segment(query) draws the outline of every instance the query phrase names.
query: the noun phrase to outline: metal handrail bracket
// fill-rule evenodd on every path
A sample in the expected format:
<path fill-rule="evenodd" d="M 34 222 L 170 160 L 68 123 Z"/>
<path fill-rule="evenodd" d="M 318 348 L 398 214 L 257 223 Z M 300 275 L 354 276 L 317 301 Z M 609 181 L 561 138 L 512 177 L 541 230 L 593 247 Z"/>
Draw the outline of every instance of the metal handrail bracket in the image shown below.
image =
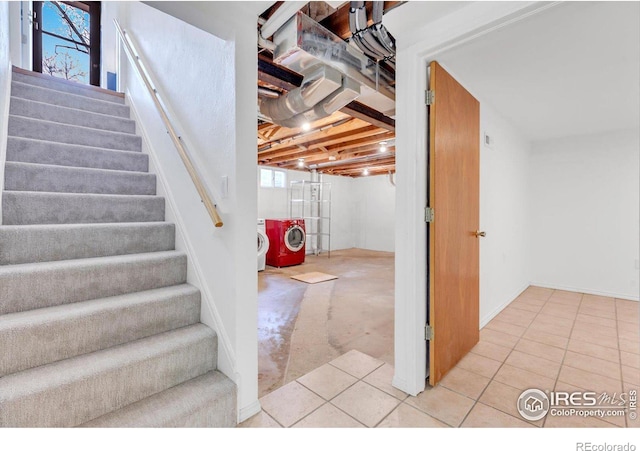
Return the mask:
<path fill-rule="evenodd" d="M 198 172 L 189 155 L 189 153 L 183 141 L 176 131 L 172 124 L 168 114 L 160 99 L 159 93 L 149 73 L 144 66 L 139 55 L 126 31 L 122 29 L 118 21 L 114 18 L 114 23 L 120 40 L 124 46 L 128 57 L 132 63 L 150 94 L 159 113 L 163 121 L 167 131 L 181 158 L 201 199 L 215 226 L 216 227 L 223 227 L 223 222 L 217 210 L 216 205 L 198 173 Z"/>

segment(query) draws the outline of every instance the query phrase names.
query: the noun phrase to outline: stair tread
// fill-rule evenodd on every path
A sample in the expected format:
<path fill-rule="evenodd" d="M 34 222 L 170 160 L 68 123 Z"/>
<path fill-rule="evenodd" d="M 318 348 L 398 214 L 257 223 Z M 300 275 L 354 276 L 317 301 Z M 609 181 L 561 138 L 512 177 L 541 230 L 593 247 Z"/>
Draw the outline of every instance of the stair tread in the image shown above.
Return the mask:
<path fill-rule="evenodd" d="M 60 150 L 69 150 L 81 153 L 92 152 L 108 152 L 108 155 L 119 155 L 131 158 L 136 158 L 148 159 L 148 155 L 138 151 L 115 149 L 78 144 L 74 144 L 48 141 L 43 139 L 30 138 L 15 136 L 8 136 L 8 142 L 14 141 L 17 143 L 22 143 L 26 145 L 37 146 L 47 145 Z M 11 159 L 11 156 L 8 150 L 7 155 L 7 161 L 24 162 L 21 160 Z M 87 167 L 85 166 L 67 166 L 70 167 Z M 22 150 L 17 152 L 19 156 Z M 54 164 L 50 163 L 39 163 L 42 164 Z M 56 165 L 60 167 L 65 165 Z M 56 152 L 52 150 L 51 153 Z"/>
<path fill-rule="evenodd" d="M 103 227 L 116 228 L 145 227 L 153 227 L 164 226 L 169 227 L 173 226 L 173 223 L 162 221 L 149 221 L 151 222 L 107 223 L 97 223 L 75 224 L 37 224 L 15 225 L 3 225 L 0 228 L 0 235 L 18 230 L 62 230 L 84 228 L 105 228 Z"/>
<path fill-rule="evenodd" d="M 236 394 L 236 386 L 232 381 L 219 371 L 215 370 L 154 395 L 81 425 L 81 427 L 231 427 L 236 425 L 236 412 L 234 398 Z M 222 408 L 216 409 L 223 414 L 213 425 L 204 419 L 191 419 L 196 415 L 209 403 L 221 400 L 224 396 L 232 398 L 226 402 L 231 405 L 226 409 Z"/>
<path fill-rule="evenodd" d="M 31 88 L 45 90 L 50 91 L 67 96 L 72 96 L 93 101 L 100 102 L 111 105 L 122 106 L 126 106 L 124 103 L 111 101 L 100 98 L 92 97 L 80 94 L 76 94 L 75 92 L 71 92 L 58 90 L 45 86 L 38 85 L 27 83 L 23 81 L 12 79 L 11 84 L 17 84 L 21 86 L 25 86 Z"/>
<path fill-rule="evenodd" d="M 18 68 L 13 68 L 12 80 L 22 80 L 21 82 L 34 86 L 43 86 L 41 85 L 53 86 L 50 89 L 66 93 L 77 93 L 86 97 L 104 99 L 104 101 L 120 104 L 124 102 L 124 94 L 104 89 L 90 85 L 83 84 L 40 73 L 28 71 Z"/>
<path fill-rule="evenodd" d="M 141 152 L 142 148 L 142 140 L 140 136 L 135 134 L 61 123 L 28 117 L 9 114 L 8 127 L 8 136 L 13 136 L 48 140 L 54 142 L 103 147 L 120 150 L 127 150 Z"/>
<path fill-rule="evenodd" d="M 202 323 L 192 325 L 89 353 L 7 375 L 0 379 L 0 425 L 16 427 L 26 426 L 39 427 L 74 426 L 91 420 L 204 374 L 215 369 L 215 351 L 217 340 L 216 333 Z"/>
<path fill-rule="evenodd" d="M 19 118 L 25 120 L 37 122 L 41 122 L 55 125 L 59 127 L 66 127 L 70 128 L 88 130 L 101 133 L 108 134 L 115 136 L 138 137 L 138 135 L 130 133 L 107 130 L 84 126 L 57 122 L 49 120 L 42 119 L 26 116 L 22 116 L 13 114 L 9 114 L 9 118 Z M 8 136 L 14 136 L 13 134 Z"/>
<path fill-rule="evenodd" d="M 20 355 L 12 356 L 6 353 L 0 353 L 0 376 L 107 348 L 193 324 L 199 322 L 200 297 L 198 289 L 188 284 L 181 284 L 172 286 L 73 303 L 7 314 L 0 316 L 0 348 L 8 349 L 21 345 Z"/>
<path fill-rule="evenodd" d="M 160 196 L 156 195 L 141 195 L 119 194 L 110 194 L 88 193 L 77 193 L 55 192 L 26 191 L 20 191 L 4 190 L 4 194 L 9 193 L 17 195 L 26 195 L 58 197 L 86 197 L 105 198 L 122 199 L 126 198 L 139 199 L 158 199 L 156 198 L 164 199 Z"/>
<path fill-rule="evenodd" d="M 15 273 L 35 272 L 38 271 L 49 272 L 64 268 L 69 268 L 100 265 L 106 264 L 130 263 L 130 262 L 186 256 L 185 252 L 175 250 L 164 251 L 122 255 L 99 257 L 94 257 L 60 261 L 27 263 L 15 265 L 0 266 L 0 277 L 6 274 Z"/>
<path fill-rule="evenodd" d="M 131 131 L 120 131 L 123 133 L 135 134 L 135 121 L 132 119 L 113 114 L 94 112 L 72 107 L 54 104 L 37 100 L 29 99 L 12 95 L 10 98 L 10 114 L 17 116 L 26 117 L 36 119 L 47 120 L 61 124 L 75 125 L 79 125 L 72 121 L 84 120 L 103 121 L 106 123 L 111 123 L 110 127 L 120 127 L 131 128 Z M 20 111 L 21 107 L 26 109 L 30 103 L 32 107 L 37 108 L 35 115 L 31 115 L 29 111 Z M 37 115 L 47 115 L 55 114 L 54 118 L 50 118 L 38 117 Z M 109 128 L 102 126 L 94 128 L 105 130 L 112 130 Z M 64 120 L 65 114 L 69 119 Z"/>
<path fill-rule="evenodd" d="M 113 296 L 48 307 L 39 308 L 31 310 L 0 315 L 0 331 L 15 327 L 20 328 L 27 327 L 31 324 L 41 322 L 47 322 L 59 320 L 65 318 L 69 312 L 92 311 L 107 308 L 112 304 L 119 303 L 124 304 L 128 301 L 138 298 L 143 298 L 147 300 L 151 300 L 158 295 L 173 295 L 197 293 L 200 290 L 189 284 L 182 284 Z"/>
<path fill-rule="evenodd" d="M 47 163 L 21 162 L 22 161 L 6 161 L 5 167 L 8 166 L 20 166 L 36 168 L 49 169 L 57 171 L 61 171 L 80 172 L 90 174 L 99 174 L 103 173 L 107 175 L 124 175 L 136 177 L 136 176 L 143 177 L 154 177 L 155 175 L 147 171 L 146 172 L 140 171 L 132 171 L 113 169 L 93 168 L 59 165 L 55 165 Z"/>
<path fill-rule="evenodd" d="M 79 380 L 83 379 L 98 371 L 117 367 L 138 360 L 143 360 L 154 354 L 161 354 L 167 351 L 168 347 L 175 348 L 184 346 L 194 339 L 206 338 L 215 336 L 215 332 L 203 323 L 193 325 L 101 350 L 15 373 L 0 378 L 0 401 L 39 391 L 53 381 L 61 381 L 67 378 Z"/>

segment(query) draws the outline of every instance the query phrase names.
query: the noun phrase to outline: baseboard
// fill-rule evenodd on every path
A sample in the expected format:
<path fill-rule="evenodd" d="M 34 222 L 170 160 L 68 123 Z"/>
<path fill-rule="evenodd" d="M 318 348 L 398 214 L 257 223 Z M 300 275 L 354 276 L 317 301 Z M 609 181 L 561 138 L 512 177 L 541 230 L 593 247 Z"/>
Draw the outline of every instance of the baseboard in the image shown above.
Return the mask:
<path fill-rule="evenodd" d="M 236 374 L 236 362 L 235 355 L 230 345 L 231 341 L 214 302 L 213 297 L 207 285 L 202 282 L 206 280 L 201 266 L 196 256 L 192 242 L 185 232 L 186 228 L 182 218 L 178 213 L 177 202 L 174 197 L 172 191 L 168 189 L 169 185 L 164 170 L 160 165 L 155 154 L 151 151 L 150 140 L 139 115 L 129 89 L 127 89 L 125 97 L 137 126 L 143 142 L 143 150 L 146 149 L 154 168 L 159 182 L 164 193 L 168 209 L 173 214 L 176 228 L 176 239 L 182 238 L 190 264 L 197 280 L 195 284 L 201 291 L 202 299 L 201 308 L 206 308 L 214 323 L 214 328 L 218 337 L 218 342 L 231 369 L 229 372 L 218 369 L 231 378 Z"/>
<path fill-rule="evenodd" d="M 526 282 L 521 288 L 517 289 L 512 295 L 508 296 L 506 300 L 498 307 L 488 314 L 481 318 L 480 323 L 480 327 L 481 329 L 490 321 L 496 316 L 514 300 L 527 288 L 532 284 Z"/>
<path fill-rule="evenodd" d="M 243 422 L 257 414 L 262 410 L 261 407 L 260 402 L 257 400 L 250 404 L 240 409 L 238 413 L 238 424 Z"/>
<path fill-rule="evenodd" d="M 621 299 L 635 301 L 640 301 L 640 296 L 632 296 L 625 294 L 596 290 L 585 288 L 579 288 L 561 285 L 544 283 L 545 282 L 538 282 L 532 281 L 529 285 L 545 288 L 567 291 L 575 292 L 594 295 Z"/>

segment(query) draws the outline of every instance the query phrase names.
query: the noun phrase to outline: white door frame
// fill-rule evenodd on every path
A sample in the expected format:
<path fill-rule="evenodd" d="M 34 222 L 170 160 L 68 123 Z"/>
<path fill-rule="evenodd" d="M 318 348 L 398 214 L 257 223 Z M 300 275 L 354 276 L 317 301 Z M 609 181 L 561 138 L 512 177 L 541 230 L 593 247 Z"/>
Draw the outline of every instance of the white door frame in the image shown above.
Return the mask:
<path fill-rule="evenodd" d="M 427 274 L 426 261 L 426 224 L 424 220 L 424 210 L 427 203 L 426 194 L 426 151 L 427 147 L 426 108 L 423 95 L 427 85 L 427 67 L 429 62 L 445 51 L 475 39 L 485 34 L 516 22 L 561 3 L 525 2 L 475 2 L 458 11 L 426 25 L 419 29 L 403 30 L 390 30 L 396 38 L 398 46 L 396 80 L 396 160 L 396 218 L 395 237 L 396 243 L 395 266 L 395 374 L 392 382 L 393 386 L 414 396 L 425 390 L 427 369 L 425 331 Z M 409 2 L 403 8 L 411 7 Z"/>

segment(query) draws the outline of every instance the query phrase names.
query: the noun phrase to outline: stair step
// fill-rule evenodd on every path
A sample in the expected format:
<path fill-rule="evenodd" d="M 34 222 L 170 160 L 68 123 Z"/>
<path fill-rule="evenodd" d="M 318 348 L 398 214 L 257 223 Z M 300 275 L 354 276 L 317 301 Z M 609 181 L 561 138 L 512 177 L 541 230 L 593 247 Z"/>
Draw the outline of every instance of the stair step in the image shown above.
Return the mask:
<path fill-rule="evenodd" d="M 165 427 L 236 427 L 236 385 L 219 371 L 212 371 L 204 375 L 183 383 L 145 399 L 81 425 L 81 427 L 105 428 L 110 427 L 120 428 Z"/>
<path fill-rule="evenodd" d="M 113 93 L 105 92 L 102 90 L 98 90 L 90 86 L 61 79 L 54 77 L 48 77 L 41 74 L 25 74 L 13 71 L 12 76 L 12 80 L 34 86 L 42 87 L 64 93 L 68 93 L 72 94 L 100 100 L 117 104 L 124 104 L 124 97 Z"/>
<path fill-rule="evenodd" d="M 11 95 L 17 97 L 67 107 L 98 113 L 106 114 L 126 118 L 130 118 L 130 111 L 129 106 L 118 103 L 111 102 L 73 94 L 31 85 L 29 84 L 12 81 L 11 86 Z"/>
<path fill-rule="evenodd" d="M 0 230 L 0 265 L 8 265 L 100 257 L 168 251 L 175 249 L 175 224 L 163 222 L 141 223 L 79 224 L 2 226 Z"/>
<path fill-rule="evenodd" d="M 108 170 L 91 168 L 77 168 L 33 163 L 7 162 L 5 166 L 5 189 L 11 191 L 27 191 L 73 193 L 113 194 L 130 195 L 156 195 L 156 178 L 154 174 L 140 172 Z"/>
<path fill-rule="evenodd" d="M 19 116 L 9 115 L 8 135 L 25 138 L 40 139 L 56 142 L 106 148 L 116 150 L 125 150 L 141 152 L 141 137 L 127 133 L 122 133 L 64 124 Z"/>
<path fill-rule="evenodd" d="M 200 291 L 194 287 L 186 284 L 123 295 L 9 314 L 0 316 L 0 349 L 6 350 L 0 354 L 0 377 L 20 371 L 107 348 L 172 330 L 198 323 L 200 316 Z"/>
<path fill-rule="evenodd" d="M 3 224 L 8 225 L 105 223 L 124 222 L 153 222 L 164 221 L 165 211 L 164 197 L 155 196 L 112 195 L 92 194 L 27 192 L 14 191 L 4 191 L 2 194 Z"/>
<path fill-rule="evenodd" d="M 79 425 L 195 378 L 215 369 L 217 340 L 214 331 L 201 324 L 197 324 L 122 345 L 8 375 L 0 379 L 0 427 L 66 427 Z"/>
<path fill-rule="evenodd" d="M 0 314 L 12 313 L 113 296 L 186 283 L 187 259 L 184 253 L 176 251 L 159 252 L 48 262 L 0 266 Z"/>
<path fill-rule="evenodd" d="M 46 164 L 73 167 L 81 167 L 143 172 L 149 172 L 149 155 L 139 152 L 111 150 L 107 149 L 39 140 L 25 138 L 9 137 L 7 143 L 7 161 Z"/>
<path fill-rule="evenodd" d="M 60 123 L 126 133 L 135 134 L 135 121 L 125 118 L 103 114 L 90 112 L 83 110 L 66 107 L 25 99 L 18 97 L 11 97 L 10 104 L 10 114 Z"/>

